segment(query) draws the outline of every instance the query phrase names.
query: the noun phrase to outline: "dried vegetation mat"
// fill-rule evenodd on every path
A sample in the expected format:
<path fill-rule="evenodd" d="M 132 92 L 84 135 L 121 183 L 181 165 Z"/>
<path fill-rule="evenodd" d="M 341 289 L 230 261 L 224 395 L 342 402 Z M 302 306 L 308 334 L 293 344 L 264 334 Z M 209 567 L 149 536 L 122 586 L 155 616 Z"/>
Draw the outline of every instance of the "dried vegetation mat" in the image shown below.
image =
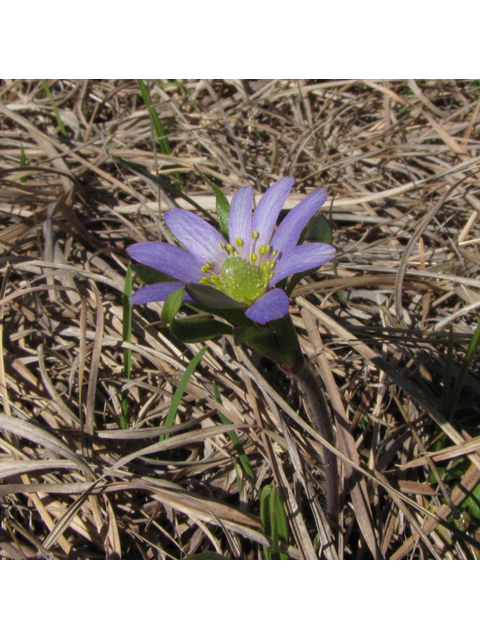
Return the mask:
<path fill-rule="evenodd" d="M 257 559 L 270 555 L 299 559 L 479 558 L 480 550 L 480 375 L 477 351 L 480 298 L 479 211 L 480 85 L 471 81 L 154 81 L 11 81 L 0 84 L 0 402 L 0 556 L 5 559 L 64 558 L 184 559 L 191 556 Z M 130 327 L 124 302 L 128 244 L 146 240 L 171 241 L 161 213 L 171 207 L 194 208 L 177 190 L 212 214 L 216 201 L 205 175 L 228 195 L 251 183 L 257 196 L 285 174 L 297 178 L 287 209 L 313 190 L 324 186 L 332 197 L 323 208 L 331 222 L 338 259 L 302 281 L 292 295 L 291 312 L 305 354 L 322 378 L 336 430 L 336 451 L 341 480 L 341 511 L 337 530 L 332 532 L 325 517 L 322 441 L 312 427 L 300 393 L 282 371 L 227 338 L 189 345 L 177 341 L 161 321 L 161 302 L 133 308 Z M 283 504 L 286 521 L 273 521 L 279 501 Z"/>

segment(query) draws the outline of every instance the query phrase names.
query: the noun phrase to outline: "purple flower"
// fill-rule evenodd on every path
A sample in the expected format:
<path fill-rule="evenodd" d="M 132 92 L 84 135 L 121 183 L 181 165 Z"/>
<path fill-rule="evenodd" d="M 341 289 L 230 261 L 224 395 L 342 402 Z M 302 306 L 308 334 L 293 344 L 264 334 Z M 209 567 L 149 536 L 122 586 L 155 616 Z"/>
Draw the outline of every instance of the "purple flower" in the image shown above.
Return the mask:
<path fill-rule="evenodd" d="M 285 177 L 270 187 L 263 196 L 252 215 L 253 187 L 241 188 L 232 198 L 229 217 L 229 243 L 216 229 L 193 213 L 180 209 L 172 209 L 165 214 L 165 221 L 171 231 L 187 249 L 160 242 L 145 242 L 132 245 L 127 250 L 133 259 L 169 275 L 179 281 L 149 285 L 132 295 L 131 303 L 142 303 L 165 300 L 174 291 L 184 285 L 198 285 L 188 291 L 194 298 L 199 286 L 208 290 L 217 307 L 238 306 L 246 308 L 245 314 L 250 319 L 261 324 L 283 317 L 288 311 L 288 297 L 281 288 L 275 288 L 276 284 L 290 275 L 319 267 L 334 257 L 336 251 L 331 245 L 319 243 L 297 245 L 302 231 L 328 197 L 324 189 L 313 192 L 291 210 L 275 231 L 276 222 L 294 182 L 294 177 Z M 187 292 L 184 301 L 193 301 Z"/>

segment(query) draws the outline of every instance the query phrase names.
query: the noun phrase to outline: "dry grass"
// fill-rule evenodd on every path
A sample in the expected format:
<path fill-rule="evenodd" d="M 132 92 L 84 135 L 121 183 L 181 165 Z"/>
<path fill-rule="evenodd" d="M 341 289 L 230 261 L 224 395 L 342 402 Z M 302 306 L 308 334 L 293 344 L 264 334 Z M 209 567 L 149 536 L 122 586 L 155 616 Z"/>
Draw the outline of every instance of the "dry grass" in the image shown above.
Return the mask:
<path fill-rule="evenodd" d="M 208 550 L 233 558 L 260 558 L 265 540 L 259 517 L 259 488 L 273 481 L 283 492 L 291 534 L 287 554 L 292 558 L 479 558 L 480 523 L 462 503 L 480 481 L 480 377 L 478 357 L 470 368 L 457 411 L 449 423 L 440 411 L 450 326 L 454 331 L 454 380 L 478 323 L 480 300 L 479 210 L 480 88 L 478 83 L 458 81 L 163 81 L 150 94 L 172 150 L 171 155 L 160 154 L 136 81 L 63 81 L 48 82 L 69 137 L 61 137 L 53 109 L 39 81 L 3 81 L 0 90 L 0 225 L 1 267 L 0 390 L 3 404 L 0 445 L 1 505 L 0 555 L 4 558 L 181 558 Z M 181 345 L 160 322 L 161 304 L 133 308 L 132 380 L 123 379 L 122 301 L 128 259 L 124 248 L 137 240 L 171 239 L 159 213 L 171 207 L 170 197 L 153 183 L 119 166 L 115 158 L 134 162 L 171 181 L 172 167 L 181 174 L 184 192 L 213 213 L 214 197 L 198 173 L 208 176 L 230 196 L 241 186 L 252 183 L 258 196 L 277 178 L 293 174 L 297 182 L 287 208 L 320 185 L 336 196 L 333 206 L 334 242 L 338 249 L 338 278 L 329 264 L 295 289 L 291 310 L 304 352 L 321 373 L 335 419 L 343 482 L 340 534 L 333 536 L 324 516 L 321 439 L 311 427 L 296 387 L 279 370 L 227 340 L 212 342 L 189 383 L 173 427 L 161 429 L 175 389 L 188 363 L 202 345 Z M 219 409 L 232 421 L 253 466 L 254 480 L 243 476 L 239 492 L 237 455 L 218 416 Z M 130 429 L 120 430 L 121 395 L 128 388 Z M 223 407 L 215 401 L 213 382 L 220 391 Z M 456 472 L 439 477 L 456 462 Z"/>

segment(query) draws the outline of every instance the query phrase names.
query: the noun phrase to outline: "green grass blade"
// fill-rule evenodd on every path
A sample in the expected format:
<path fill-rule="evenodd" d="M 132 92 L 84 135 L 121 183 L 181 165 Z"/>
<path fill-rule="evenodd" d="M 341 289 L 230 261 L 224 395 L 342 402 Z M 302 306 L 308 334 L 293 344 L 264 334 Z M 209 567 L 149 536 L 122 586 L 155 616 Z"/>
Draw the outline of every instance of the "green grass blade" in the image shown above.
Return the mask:
<path fill-rule="evenodd" d="M 221 189 L 211 181 L 207 177 L 202 174 L 200 174 L 213 190 L 216 197 L 216 210 L 219 222 L 220 227 L 223 234 L 228 238 L 228 224 L 229 218 L 230 204 L 227 198 Z"/>
<path fill-rule="evenodd" d="M 172 399 L 169 411 L 163 425 L 165 427 L 172 426 L 186 388 L 198 364 L 204 355 L 208 348 L 207 344 L 194 356 L 185 371 L 180 381 Z"/>
<path fill-rule="evenodd" d="M 277 492 L 276 488 L 273 484 L 269 499 L 270 523 L 271 528 L 272 546 L 272 557 L 276 560 L 279 556 L 279 544 L 278 527 L 276 503 L 276 496 Z"/>
<path fill-rule="evenodd" d="M 263 486 L 260 496 L 260 514 L 262 525 L 263 534 L 271 537 L 272 541 L 271 549 L 264 545 L 264 553 L 267 560 L 278 559 L 285 560 L 289 557 L 280 551 L 280 541 L 288 543 L 289 535 L 289 531 L 288 522 L 281 495 L 279 491 L 274 484 Z"/>
<path fill-rule="evenodd" d="M 275 499 L 276 511 L 276 515 L 279 539 L 284 542 L 288 544 L 289 534 L 289 530 L 288 521 L 285 510 L 283 502 L 281 495 L 277 490 Z M 284 560 L 289 559 L 287 555 L 281 552 L 279 553 L 280 559 Z"/>
<path fill-rule="evenodd" d="M 132 306 L 129 301 L 132 291 L 133 280 L 131 267 L 128 267 L 126 272 L 123 302 L 123 341 L 127 342 L 131 342 L 132 324 Z M 128 428 L 128 390 L 124 390 L 122 394 L 120 423 L 122 429 Z M 129 380 L 131 377 L 131 348 L 123 348 L 124 373 L 124 378 Z"/>
<path fill-rule="evenodd" d="M 64 137 L 68 137 L 63 121 L 61 119 L 59 111 L 55 101 L 51 92 L 47 84 L 46 80 L 42 80 L 42 85 L 48 98 L 53 109 L 56 120 L 61 133 Z"/>
<path fill-rule="evenodd" d="M 237 453 L 240 462 L 245 473 L 252 478 L 254 477 L 254 473 L 248 457 L 242 445 L 236 432 L 233 430 L 228 432 L 229 437 Z M 218 404 L 222 404 L 221 397 L 215 382 L 213 382 L 214 397 Z M 219 411 L 218 414 L 221 421 L 226 425 L 231 423 L 226 416 Z"/>
<path fill-rule="evenodd" d="M 163 126 L 159 119 L 155 108 L 152 103 L 148 87 L 146 85 L 140 78 L 137 82 L 145 105 L 149 113 L 151 124 L 155 134 L 160 152 L 165 155 L 171 155 L 171 149 Z M 181 177 L 178 171 L 173 171 L 172 175 L 178 182 L 181 186 L 182 182 Z"/>
<path fill-rule="evenodd" d="M 450 405 L 450 410 L 449 419 L 451 420 L 455 412 L 464 383 L 480 341 L 480 323 L 479 323 L 470 343 L 466 354 L 463 360 L 458 377 L 457 377 L 452 394 Z"/>
<path fill-rule="evenodd" d="M 267 485 L 262 488 L 260 495 L 260 514 L 263 532 L 266 536 L 270 535 L 271 530 L 270 517 L 270 497 L 272 489 L 272 485 Z M 269 547 L 263 544 L 264 555 L 267 560 L 271 560 L 272 558 L 271 551 Z"/>

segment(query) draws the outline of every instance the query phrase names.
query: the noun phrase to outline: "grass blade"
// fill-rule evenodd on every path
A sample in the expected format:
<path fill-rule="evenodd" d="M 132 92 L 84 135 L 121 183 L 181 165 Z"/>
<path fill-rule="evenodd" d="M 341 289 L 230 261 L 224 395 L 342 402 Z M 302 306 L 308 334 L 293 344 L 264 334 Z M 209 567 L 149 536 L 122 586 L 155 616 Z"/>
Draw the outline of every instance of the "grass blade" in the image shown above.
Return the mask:
<path fill-rule="evenodd" d="M 68 137 L 65 127 L 61 119 L 59 111 L 55 101 L 51 92 L 47 84 L 46 80 L 42 80 L 42 85 L 49 100 L 54 112 L 57 123 L 61 133 L 64 137 Z"/>
<path fill-rule="evenodd" d="M 285 560 L 289 557 L 280 551 L 280 540 L 288 544 L 289 533 L 288 522 L 280 493 L 274 484 L 263 486 L 260 497 L 260 513 L 263 532 L 266 536 L 270 536 L 272 540 L 272 545 L 271 549 L 264 545 L 264 553 L 267 560 L 278 559 Z"/>
<path fill-rule="evenodd" d="M 194 356 L 185 371 L 174 394 L 168 413 L 163 425 L 165 427 L 172 426 L 184 393 L 189 381 L 202 357 L 208 349 L 208 345 L 206 345 Z M 161 439 L 166 439 L 165 437 Z"/>
<path fill-rule="evenodd" d="M 160 152 L 165 155 L 171 155 L 171 149 L 163 126 L 159 119 L 155 108 L 152 103 L 148 87 L 146 85 L 140 78 L 137 82 L 145 105 L 149 113 L 152 127 L 156 137 Z M 179 184 L 180 187 L 182 183 L 180 174 L 178 171 L 172 171 L 172 176 Z"/>
<path fill-rule="evenodd" d="M 455 383 L 451 398 L 449 419 L 450 421 L 455 412 L 464 383 L 480 341 L 480 323 L 479 323 L 471 341 L 461 366 L 460 371 Z"/>

